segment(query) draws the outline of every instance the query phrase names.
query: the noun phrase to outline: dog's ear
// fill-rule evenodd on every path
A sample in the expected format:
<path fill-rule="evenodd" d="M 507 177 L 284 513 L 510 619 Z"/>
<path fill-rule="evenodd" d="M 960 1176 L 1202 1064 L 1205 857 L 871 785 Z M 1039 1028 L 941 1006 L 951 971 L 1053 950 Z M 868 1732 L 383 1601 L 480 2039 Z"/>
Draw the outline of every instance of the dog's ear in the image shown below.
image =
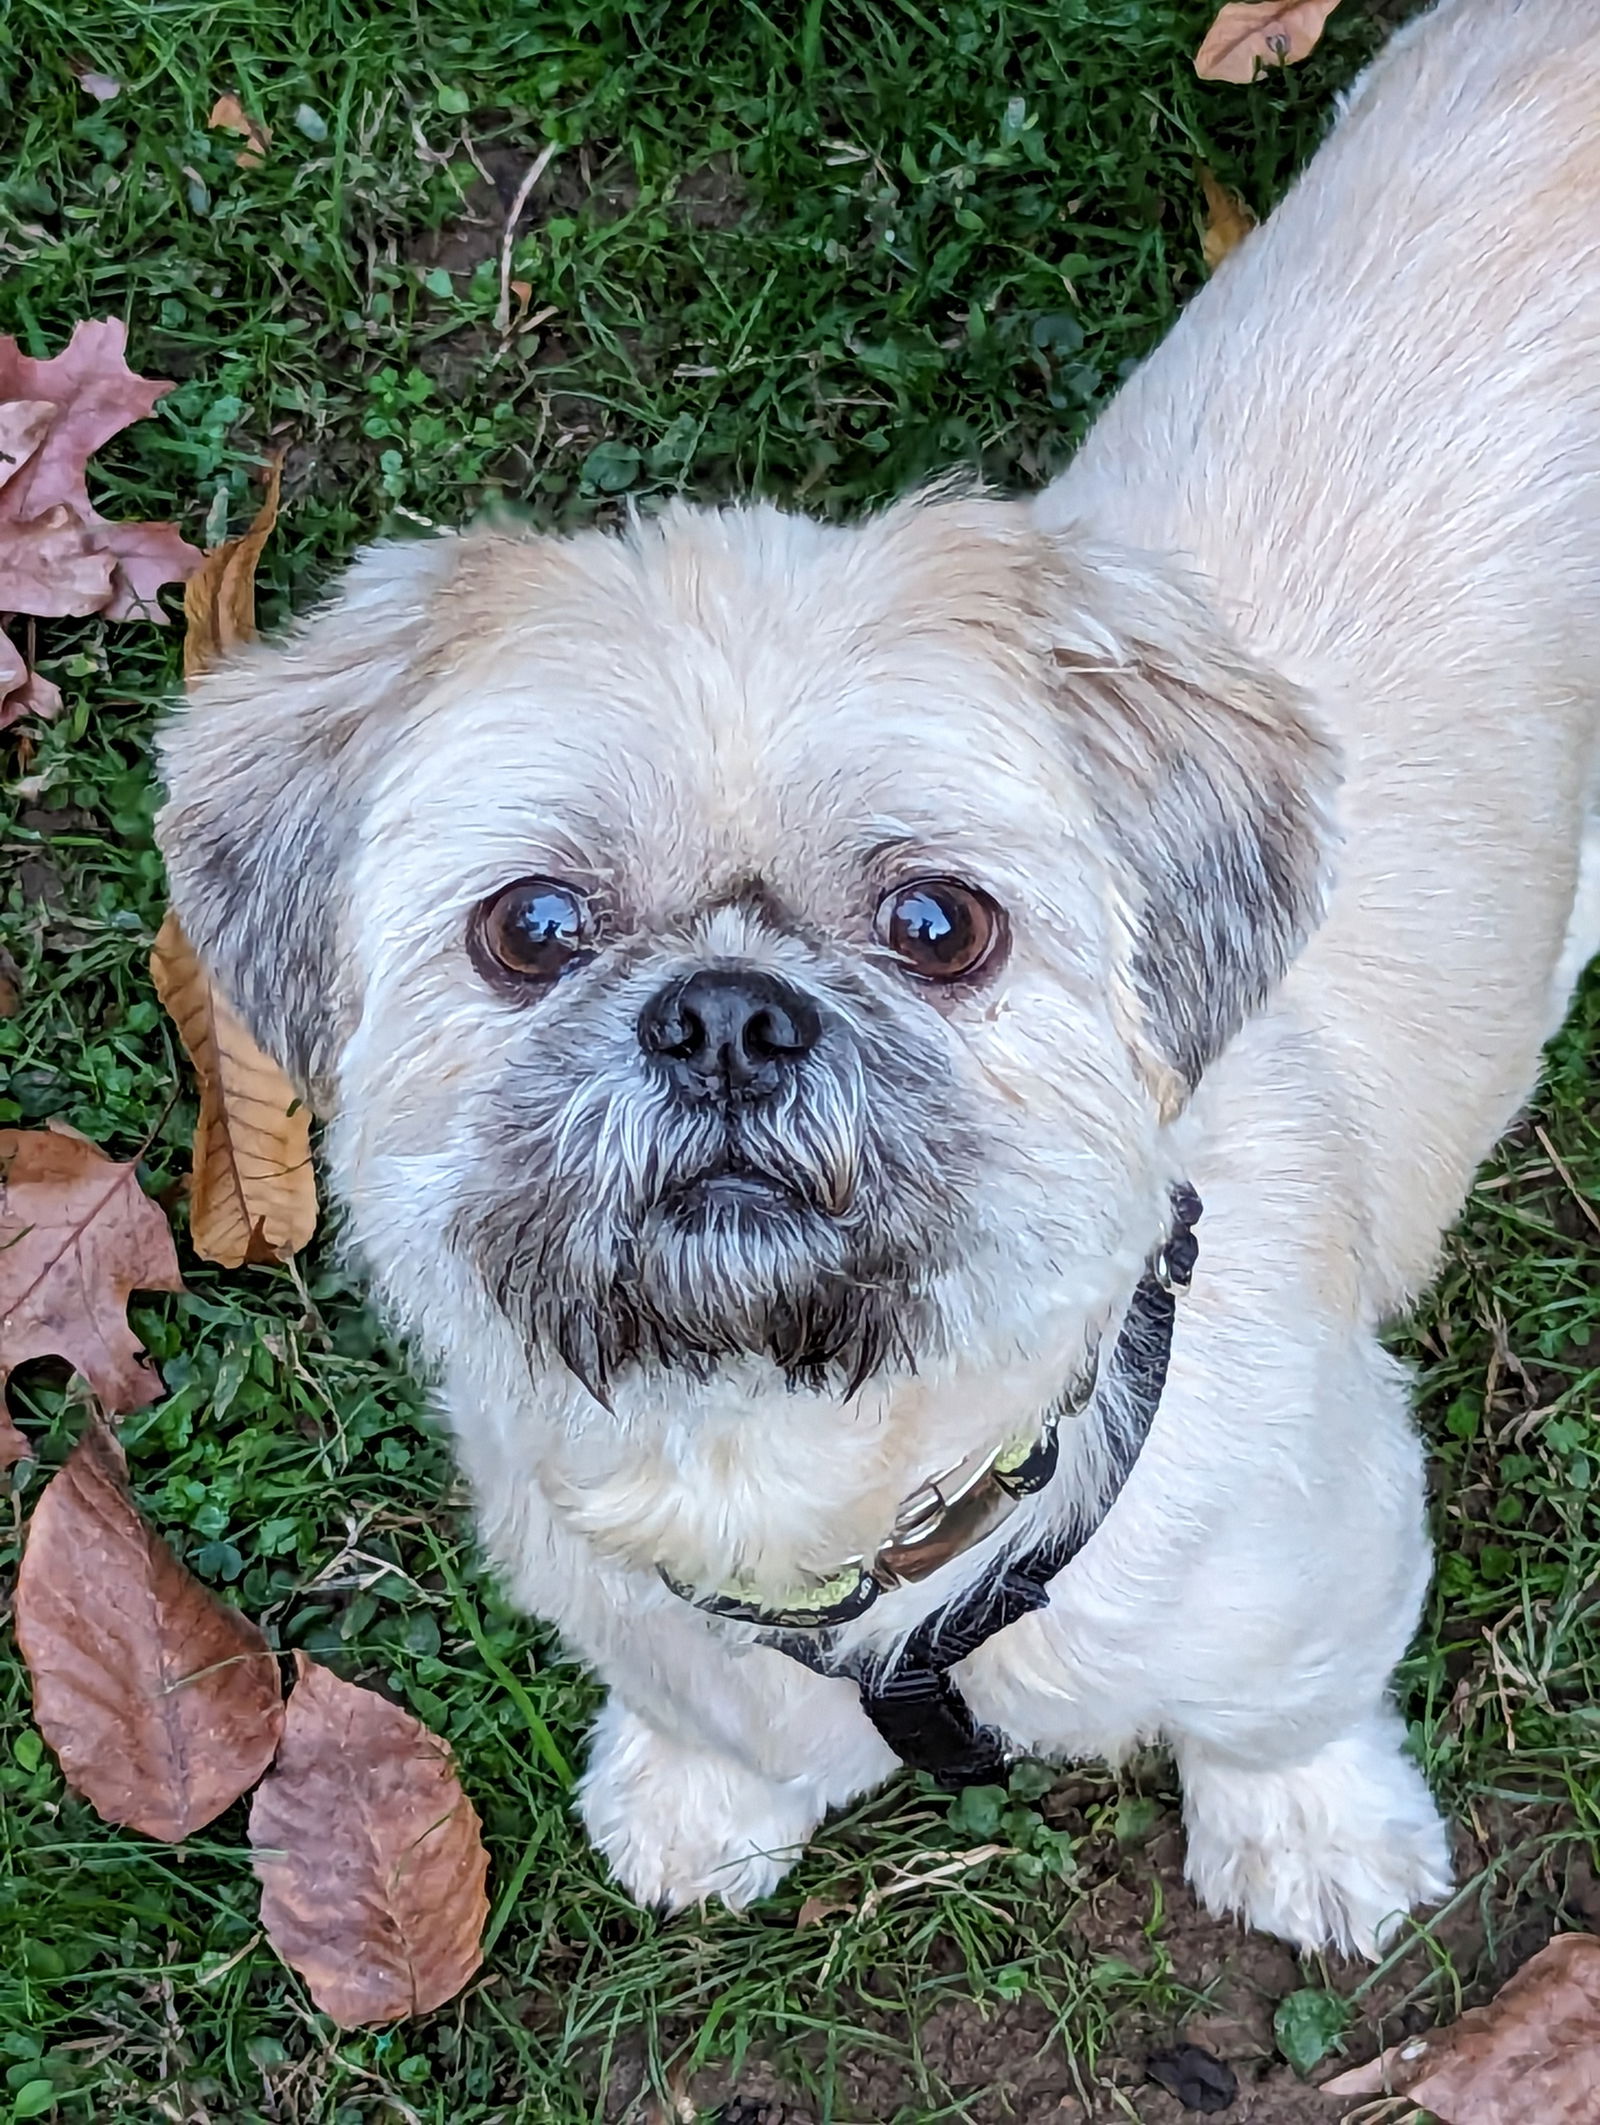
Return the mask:
<path fill-rule="evenodd" d="M 1209 1064 L 1278 983 L 1323 913 L 1333 850 L 1332 805 L 1338 782 L 1337 752 L 1315 725 L 1302 692 L 1245 651 L 1200 588 L 1160 561 L 1075 539 L 1069 532 L 1052 539 L 1046 599 L 1054 692 L 1065 735 L 1109 838 L 1125 937 L 1126 1028 L 1165 1108 L 1180 1106 Z"/>
<path fill-rule="evenodd" d="M 252 643 L 197 680 L 160 735 L 159 754 L 167 795 L 157 822 L 175 909 L 190 940 L 255 1037 L 320 1111 L 328 1110 L 328 1072 L 355 1018 L 343 877 L 360 825 L 367 788 L 428 681 L 434 601 L 455 567 L 462 540 L 447 537 L 374 546 L 358 559 L 320 610 L 275 641 Z"/>

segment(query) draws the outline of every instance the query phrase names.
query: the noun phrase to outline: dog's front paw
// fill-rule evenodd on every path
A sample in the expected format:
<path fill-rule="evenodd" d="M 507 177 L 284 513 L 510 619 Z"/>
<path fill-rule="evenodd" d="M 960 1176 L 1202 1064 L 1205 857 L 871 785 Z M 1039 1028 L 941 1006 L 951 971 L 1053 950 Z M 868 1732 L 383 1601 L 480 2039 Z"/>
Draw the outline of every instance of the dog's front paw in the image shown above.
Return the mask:
<path fill-rule="evenodd" d="M 794 1864 L 825 1809 L 809 1781 L 771 1781 L 719 1753 L 683 1747 L 611 1699 L 604 1708 L 595 1728 L 588 1769 L 579 1790 L 579 1809 L 591 1840 L 607 1859 L 617 1880 L 643 1905 L 678 1910 L 717 1896 L 737 1911 L 770 1892 Z"/>
<path fill-rule="evenodd" d="M 1188 1875 L 1204 1905 L 1217 1916 L 1234 1915 L 1305 1950 L 1332 1948 L 1375 1959 L 1414 1906 L 1437 1901 L 1449 1891 L 1451 1874 L 1446 1830 L 1419 1771 L 1401 1749 L 1403 1730 L 1397 1716 L 1384 1713 L 1292 1769 L 1252 1770 L 1193 1747 L 1181 1750 Z"/>

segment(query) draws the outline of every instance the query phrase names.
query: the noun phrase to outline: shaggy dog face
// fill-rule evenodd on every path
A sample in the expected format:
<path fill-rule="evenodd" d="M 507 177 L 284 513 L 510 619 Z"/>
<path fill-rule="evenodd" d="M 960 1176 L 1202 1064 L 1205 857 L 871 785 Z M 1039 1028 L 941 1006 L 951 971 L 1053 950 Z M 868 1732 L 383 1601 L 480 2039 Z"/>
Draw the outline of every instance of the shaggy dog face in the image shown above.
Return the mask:
<path fill-rule="evenodd" d="M 1207 1060 L 1279 974 L 1318 906 L 1329 758 L 1288 693 L 1236 651 L 1177 582 L 1031 529 L 1020 506 L 952 497 L 906 506 L 853 534 L 764 511 L 735 517 L 679 510 L 618 537 L 557 542 L 500 532 L 379 551 L 360 565 L 338 610 L 209 679 L 166 747 L 172 794 L 163 827 L 185 920 L 264 1039 L 341 1112 L 335 1167 L 361 1243 L 400 1310 L 428 1333 L 433 1295 L 472 1277 L 514 1326 L 534 1373 L 562 1366 L 623 1420 L 663 1373 L 702 1382 L 728 1364 L 768 1366 L 794 1387 L 847 1399 L 872 1382 L 1029 1359 L 1069 1365 L 1148 1235 L 1164 1182 L 1158 1140 Z"/>

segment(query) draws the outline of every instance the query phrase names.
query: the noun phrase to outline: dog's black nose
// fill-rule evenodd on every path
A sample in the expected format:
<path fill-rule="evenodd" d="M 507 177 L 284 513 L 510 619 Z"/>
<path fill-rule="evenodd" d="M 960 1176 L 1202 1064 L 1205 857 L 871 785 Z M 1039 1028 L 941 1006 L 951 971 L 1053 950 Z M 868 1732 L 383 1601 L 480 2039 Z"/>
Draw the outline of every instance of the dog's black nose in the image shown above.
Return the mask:
<path fill-rule="evenodd" d="M 645 1053 L 663 1063 L 680 1089 L 694 1097 L 760 1098 L 775 1094 L 800 1058 L 817 1042 L 821 1029 L 820 1013 L 802 991 L 777 975 L 756 968 L 706 968 L 659 991 L 645 1007 L 638 1022 L 638 1036 Z"/>

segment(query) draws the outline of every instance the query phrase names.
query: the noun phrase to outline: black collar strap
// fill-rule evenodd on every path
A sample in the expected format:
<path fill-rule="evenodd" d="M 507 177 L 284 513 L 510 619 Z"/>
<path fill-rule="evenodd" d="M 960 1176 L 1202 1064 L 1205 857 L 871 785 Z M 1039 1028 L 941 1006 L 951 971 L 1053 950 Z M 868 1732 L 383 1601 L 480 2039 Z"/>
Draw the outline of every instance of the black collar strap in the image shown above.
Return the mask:
<path fill-rule="evenodd" d="M 928 1773 L 946 1790 L 1005 1781 L 1008 1751 L 999 1731 L 978 1725 L 948 1671 L 1003 1629 L 1049 1603 L 1051 1583 L 1088 1542 L 1115 1503 L 1148 1436 L 1166 1381 L 1178 1294 L 1188 1288 L 1199 1252 L 1193 1230 L 1203 1207 L 1194 1189 L 1182 1183 L 1172 1191 L 1173 1229 L 1137 1285 L 1095 1399 L 1101 1412 L 1108 1463 L 1099 1496 L 1081 1507 L 1075 1519 L 1020 1555 L 1000 1558 L 980 1581 L 920 1623 L 893 1658 L 881 1663 L 868 1653 L 837 1648 L 832 1631 L 764 1630 L 758 1641 L 822 1675 L 855 1680 L 866 1715 L 904 1764 Z"/>

